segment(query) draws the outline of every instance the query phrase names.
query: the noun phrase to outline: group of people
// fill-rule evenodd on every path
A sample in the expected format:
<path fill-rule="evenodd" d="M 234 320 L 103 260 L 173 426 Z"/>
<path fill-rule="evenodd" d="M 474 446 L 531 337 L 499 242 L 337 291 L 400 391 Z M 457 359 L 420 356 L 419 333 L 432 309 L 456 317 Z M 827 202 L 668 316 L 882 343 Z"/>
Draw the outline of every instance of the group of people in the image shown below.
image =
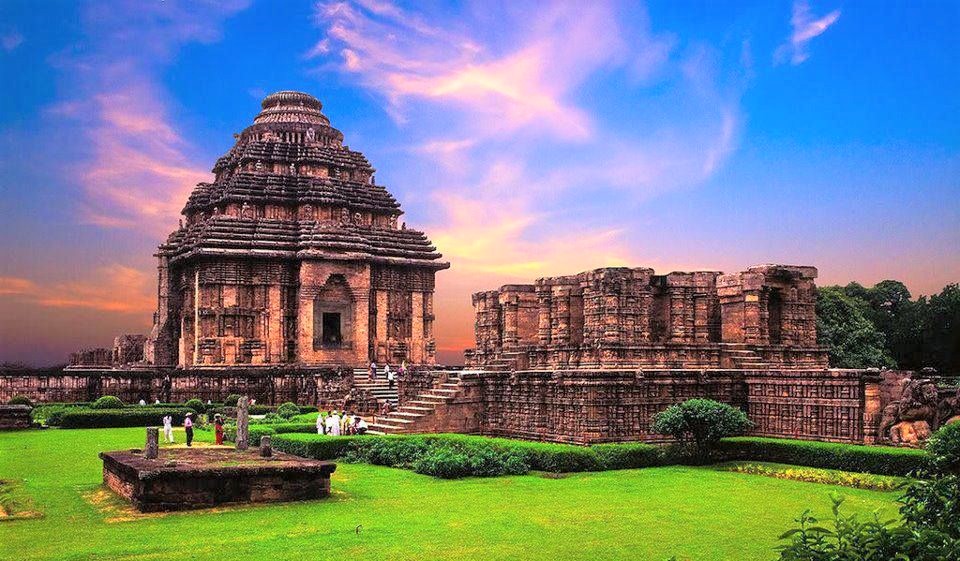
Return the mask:
<path fill-rule="evenodd" d="M 368 423 L 361 417 L 352 413 L 340 412 L 332 410 L 327 412 L 327 416 L 318 415 L 316 424 L 317 434 L 321 434 L 334 436 L 347 435 L 361 435 L 366 433 L 368 429 Z"/>
<path fill-rule="evenodd" d="M 167 414 L 162 419 L 164 440 L 171 444 L 175 442 L 173 431 L 173 415 Z M 184 418 L 183 425 L 186 438 L 186 446 L 192 447 L 194 432 L 193 427 L 194 423 L 193 418 L 193 413 L 187 413 Z M 223 417 L 219 414 L 215 414 L 214 418 L 215 438 L 216 445 L 222 445 L 224 441 L 224 422 Z"/>
<path fill-rule="evenodd" d="M 396 381 L 396 374 L 403 375 L 406 370 L 406 363 L 404 359 L 395 374 L 388 363 L 383 370 L 391 390 L 394 386 Z M 376 362 L 371 362 L 369 369 L 369 378 L 371 382 L 376 381 L 378 374 L 378 368 Z"/>

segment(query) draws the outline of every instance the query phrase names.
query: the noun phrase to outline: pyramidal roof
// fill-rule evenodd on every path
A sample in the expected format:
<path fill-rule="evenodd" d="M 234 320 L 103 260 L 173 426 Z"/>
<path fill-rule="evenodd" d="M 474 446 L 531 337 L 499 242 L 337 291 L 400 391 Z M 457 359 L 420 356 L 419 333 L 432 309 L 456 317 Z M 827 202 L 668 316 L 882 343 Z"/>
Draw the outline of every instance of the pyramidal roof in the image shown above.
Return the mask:
<path fill-rule="evenodd" d="M 265 97 L 254 123 L 235 136 L 236 144 L 213 165 L 214 182 L 198 184 L 189 197 L 182 212 L 186 219 L 158 250 L 173 261 L 200 256 L 212 256 L 357 259 L 391 264 L 423 266 L 438 269 L 449 268 L 424 233 L 396 224 L 402 213 L 401 206 L 385 187 L 375 184 L 374 169 L 364 155 L 343 145 L 343 133 L 332 127 L 319 99 L 303 92 L 281 91 Z"/>

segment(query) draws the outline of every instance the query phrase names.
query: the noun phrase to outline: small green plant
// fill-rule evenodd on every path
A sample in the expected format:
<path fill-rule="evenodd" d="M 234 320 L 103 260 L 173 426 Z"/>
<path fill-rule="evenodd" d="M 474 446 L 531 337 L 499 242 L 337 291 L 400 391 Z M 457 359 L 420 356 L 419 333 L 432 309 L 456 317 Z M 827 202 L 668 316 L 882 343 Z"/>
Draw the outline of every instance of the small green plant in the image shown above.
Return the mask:
<path fill-rule="evenodd" d="M 25 405 L 32 408 L 34 406 L 31 400 L 25 396 L 21 395 L 17 395 L 8 401 L 8 405 Z"/>
<path fill-rule="evenodd" d="M 96 400 L 91 406 L 91 408 L 96 410 L 107 409 L 120 409 L 124 407 L 123 402 L 118 397 L 106 395 L 108 396 L 103 396 Z"/>
<path fill-rule="evenodd" d="M 238 394 L 232 393 L 227 396 L 224 401 L 224 405 L 231 407 L 236 407 L 241 396 Z"/>
<path fill-rule="evenodd" d="M 698 463 L 705 463 L 709 458 L 712 451 L 721 438 L 741 434 L 753 426 L 743 411 L 727 404 L 707 399 L 693 399 L 671 406 L 654 416 L 652 427 L 653 432 L 672 436 L 685 447 L 692 448 L 694 457 Z"/>
<path fill-rule="evenodd" d="M 185 404 L 185 407 L 192 409 L 197 413 L 203 413 L 206 411 L 206 407 L 204 403 L 199 399 L 196 398 L 188 400 Z"/>
<path fill-rule="evenodd" d="M 285 402 L 278 407 L 276 413 L 281 417 L 288 420 L 300 413 L 300 411 L 297 405 L 291 402 Z"/>

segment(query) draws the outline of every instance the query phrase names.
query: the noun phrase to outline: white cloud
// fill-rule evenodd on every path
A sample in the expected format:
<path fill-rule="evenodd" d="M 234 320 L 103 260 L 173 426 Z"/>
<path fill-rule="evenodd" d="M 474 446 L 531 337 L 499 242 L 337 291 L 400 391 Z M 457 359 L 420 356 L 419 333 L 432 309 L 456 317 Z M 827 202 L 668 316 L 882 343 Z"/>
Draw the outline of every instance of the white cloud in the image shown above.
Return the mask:
<path fill-rule="evenodd" d="M 807 46 L 810 41 L 823 33 L 837 21 L 841 14 L 840 9 L 834 10 L 819 18 L 812 15 L 810 7 L 806 0 L 795 0 L 793 5 L 791 18 L 792 32 L 787 42 L 780 46 L 774 53 L 775 62 L 780 63 L 787 61 L 794 65 L 800 64 L 809 58 Z"/>

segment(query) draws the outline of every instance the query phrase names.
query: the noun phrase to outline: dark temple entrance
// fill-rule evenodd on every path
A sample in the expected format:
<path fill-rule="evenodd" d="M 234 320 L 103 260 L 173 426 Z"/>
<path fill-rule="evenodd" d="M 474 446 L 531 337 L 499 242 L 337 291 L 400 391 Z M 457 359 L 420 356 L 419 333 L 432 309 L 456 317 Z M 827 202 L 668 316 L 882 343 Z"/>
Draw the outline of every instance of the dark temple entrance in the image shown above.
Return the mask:
<path fill-rule="evenodd" d="M 336 312 L 324 312 L 322 315 L 322 344 L 324 348 L 336 348 L 340 347 L 342 343 L 341 322 L 341 314 Z"/>
<path fill-rule="evenodd" d="M 780 290 L 775 289 L 770 292 L 767 305 L 768 307 L 768 330 L 769 344 L 781 344 L 782 334 L 782 310 L 783 304 Z"/>

